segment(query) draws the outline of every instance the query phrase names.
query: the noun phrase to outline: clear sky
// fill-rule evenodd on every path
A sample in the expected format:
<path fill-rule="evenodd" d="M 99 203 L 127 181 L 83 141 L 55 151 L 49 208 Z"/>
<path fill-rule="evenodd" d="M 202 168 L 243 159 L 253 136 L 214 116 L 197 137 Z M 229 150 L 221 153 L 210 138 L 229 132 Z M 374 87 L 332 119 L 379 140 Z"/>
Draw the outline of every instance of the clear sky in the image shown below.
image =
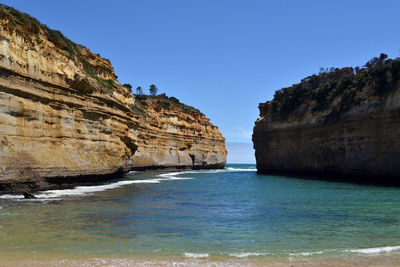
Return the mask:
<path fill-rule="evenodd" d="M 244 142 L 246 143 L 236 142 L 226 142 L 226 147 L 228 151 L 227 159 L 227 163 L 254 163 L 255 165 L 255 159 L 253 145 L 252 143 Z"/>
<path fill-rule="evenodd" d="M 275 90 L 297 83 L 303 78 L 319 71 L 319 67 L 337 67 L 362 65 L 371 58 L 383 52 L 392 57 L 399 57 L 400 37 L 398 29 L 399 21 L 400 1 L 342 0 L 329 1 L 315 0 L 272 1 L 264 0 L 148 0 L 135 1 L 75 0 L 62 1 L 46 0 L 15 0 L 2 2 L 32 15 L 51 28 L 60 30 L 73 41 L 85 45 L 93 51 L 111 60 L 121 83 L 130 83 L 135 87 L 141 85 L 144 89 L 153 82 L 163 92 L 199 109 L 209 117 L 213 123 L 219 127 L 228 142 L 251 142 L 251 134 L 254 123 L 258 116 L 258 103 L 270 100 Z"/>

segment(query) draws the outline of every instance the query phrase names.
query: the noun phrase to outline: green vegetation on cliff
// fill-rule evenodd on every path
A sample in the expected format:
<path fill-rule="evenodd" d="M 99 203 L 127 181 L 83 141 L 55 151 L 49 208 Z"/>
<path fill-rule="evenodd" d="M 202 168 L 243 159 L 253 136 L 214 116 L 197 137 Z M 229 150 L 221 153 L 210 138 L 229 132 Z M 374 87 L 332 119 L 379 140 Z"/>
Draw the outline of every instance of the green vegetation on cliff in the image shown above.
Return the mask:
<path fill-rule="evenodd" d="M 387 55 L 381 53 L 380 57 L 375 57 L 366 63 L 365 66 L 353 68 L 349 67 L 326 70 L 323 69 L 318 75 L 315 74 L 304 79 L 299 83 L 276 91 L 272 103 L 272 114 L 274 119 L 286 119 L 291 116 L 302 116 L 308 111 L 313 113 L 330 111 L 326 116 L 326 121 L 337 120 L 341 115 L 352 107 L 358 105 L 362 100 L 370 95 L 383 96 L 398 88 L 400 77 L 400 58 L 392 59 L 387 59 Z"/>
<path fill-rule="evenodd" d="M 40 33 L 44 34 L 45 38 L 51 42 L 60 49 L 66 51 L 72 60 L 79 65 L 83 66 L 84 71 L 91 77 L 95 79 L 103 90 L 108 93 L 112 93 L 112 91 L 115 87 L 114 80 L 110 79 L 103 79 L 96 74 L 92 66 L 79 49 L 84 47 L 73 42 L 59 31 L 51 29 L 46 25 L 40 23 L 37 19 L 6 5 L 0 4 L 0 19 L 7 21 L 6 25 L 21 36 L 34 35 L 36 44 L 37 45 L 41 45 Z M 103 58 L 105 60 L 110 63 L 109 59 Z M 97 56 L 101 57 L 98 53 Z"/>
<path fill-rule="evenodd" d="M 144 115 L 148 105 L 148 101 L 152 101 L 155 102 L 157 111 L 165 110 L 169 110 L 170 108 L 174 106 L 179 108 L 184 112 L 192 114 L 194 114 L 205 115 L 199 111 L 199 110 L 191 106 L 181 103 L 177 98 L 173 97 L 169 97 L 164 93 L 157 95 L 136 95 L 136 99 L 135 108 L 138 114 Z"/>
<path fill-rule="evenodd" d="M 53 42 L 60 48 L 69 52 L 71 56 L 76 54 L 77 49 L 76 44 L 62 34 L 60 31 L 51 29 L 46 25 L 42 24 L 35 18 L 25 13 L 19 11 L 11 7 L 6 5 L 0 4 L 0 19 L 8 21 L 8 25 L 16 31 L 22 35 L 24 33 L 29 33 L 37 35 L 36 43 L 40 43 L 39 34 L 40 30 L 43 30 L 48 40 Z"/>
<path fill-rule="evenodd" d="M 131 110 L 135 113 L 143 117 L 148 117 L 148 106 L 151 102 L 153 108 L 159 112 L 162 110 L 169 110 L 174 107 L 178 107 L 184 112 L 192 114 L 199 114 L 203 115 L 198 109 L 184 104 L 174 97 L 169 97 L 164 94 L 157 95 L 158 89 L 156 85 L 151 84 L 148 90 L 151 95 L 144 95 L 143 90 L 140 86 L 136 88 L 136 95 L 134 94 L 132 85 L 128 83 L 120 85 L 109 60 L 101 57 L 99 54 L 94 54 L 83 46 L 73 42 L 59 31 L 51 29 L 46 25 L 41 23 L 35 18 L 27 14 L 5 5 L 0 4 L 0 18 L 3 26 L 11 32 L 21 36 L 28 45 L 29 49 L 38 50 L 38 46 L 44 46 L 47 41 L 53 44 L 50 48 L 55 49 L 60 53 L 72 60 L 85 75 L 75 73 L 74 78 L 71 82 L 84 80 L 88 86 L 84 89 L 86 93 L 90 93 L 97 89 L 102 93 L 112 95 L 116 91 L 123 94 L 126 97 L 135 96 L 136 100 L 135 104 L 130 105 Z M 116 98 L 117 103 L 123 104 L 120 99 Z M 106 68 L 107 76 L 104 75 L 104 68 Z M 101 65 L 96 70 L 96 64 Z M 43 54 L 44 58 L 49 54 Z"/>

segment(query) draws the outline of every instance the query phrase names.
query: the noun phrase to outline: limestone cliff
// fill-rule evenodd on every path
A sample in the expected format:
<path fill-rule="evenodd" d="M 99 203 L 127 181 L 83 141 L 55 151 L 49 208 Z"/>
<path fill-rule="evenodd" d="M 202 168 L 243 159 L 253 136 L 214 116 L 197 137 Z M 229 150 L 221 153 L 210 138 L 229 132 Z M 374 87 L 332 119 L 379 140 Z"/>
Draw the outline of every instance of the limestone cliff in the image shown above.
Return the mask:
<path fill-rule="evenodd" d="M 161 102 L 156 97 L 135 101 L 135 96 L 125 87 L 118 82 L 110 61 L 93 53 L 83 46 L 74 43 L 57 31 L 52 30 L 28 15 L 5 6 L 0 6 L 0 190 L 6 191 L 36 189 L 43 188 L 52 183 L 62 183 L 68 180 L 75 181 L 92 180 L 135 169 L 172 167 L 183 168 L 222 168 L 226 160 L 225 140 L 216 126 L 212 125 L 206 117 L 198 111 L 163 96 Z"/>
<path fill-rule="evenodd" d="M 348 179 L 353 178 L 362 181 L 372 180 L 380 182 L 399 182 L 400 172 L 400 94 L 399 84 L 400 78 L 400 59 L 387 59 L 383 53 L 381 57 L 372 59 L 362 68 L 354 68 L 333 69 L 306 78 L 300 83 L 276 92 L 273 100 L 259 105 L 260 117 L 255 123 L 253 138 L 258 172 L 263 173 L 283 173 L 329 175 L 336 179 Z"/>

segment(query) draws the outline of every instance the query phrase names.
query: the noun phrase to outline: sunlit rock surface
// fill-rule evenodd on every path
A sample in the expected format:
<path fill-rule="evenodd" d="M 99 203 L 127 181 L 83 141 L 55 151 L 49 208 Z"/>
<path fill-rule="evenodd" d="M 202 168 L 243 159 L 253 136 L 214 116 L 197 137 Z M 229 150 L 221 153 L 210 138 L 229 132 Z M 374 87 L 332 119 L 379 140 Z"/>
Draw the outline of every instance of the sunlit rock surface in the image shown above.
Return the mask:
<path fill-rule="evenodd" d="M 206 117 L 197 110 L 175 105 L 160 107 L 156 99 L 143 99 L 140 113 L 134 97 L 127 88 L 118 83 L 113 67 L 109 61 L 91 52 L 87 48 L 75 44 L 27 15 L 2 7 L 0 26 L 0 190 L 7 191 L 27 189 L 37 189 L 46 187 L 48 182 L 62 182 L 68 178 L 74 181 L 102 178 L 136 169 L 172 167 L 185 168 L 222 168 L 226 161 L 225 139 L 216 126 L 212 125 Z"/>

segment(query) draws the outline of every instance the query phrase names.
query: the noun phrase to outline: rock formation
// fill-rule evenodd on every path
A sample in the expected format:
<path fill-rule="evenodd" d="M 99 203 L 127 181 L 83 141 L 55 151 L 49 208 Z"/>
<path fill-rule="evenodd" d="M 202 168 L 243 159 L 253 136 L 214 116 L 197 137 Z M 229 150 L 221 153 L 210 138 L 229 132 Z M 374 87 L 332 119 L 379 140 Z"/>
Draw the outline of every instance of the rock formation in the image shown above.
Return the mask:
<path fill-rule="evenodd" d="M 400 170 L 400 93 L 399 85 L 400 77 L 400 59 L 387 59 L 383 53 L 381 57 L 372 59 L 362 68 L 354 68 L 333 69 L 306 78 L 300 83 L 276 92 L 273 100 L 259 105 L 260 117 L 255 123 L 253 137 L 258 173 L 303 174 L 313 174 L 319 176 L 330 176 L 335 179 L 353 179 L 361 181 L 388 182 L 399 182 Z"/>
<path fill-rule="evenodd" d="M 72 42 L 58 31 L 52 30 L 28 15 L 6 6 L 0 6 L 0 191 L 26 191 L 49 187 L 54 183 L 74 182 L 94 180 L 111 177 L 135 169 L 175 167 L 175 168 L 221 168 L 225 165 L 226 157 L 225 140 L 216 126 L 212 125 L 206 117 L 197 110 L 182 104 L 174 98 L 162 97 L 142 97 L 139 102 L 129 89 L 118 82 L 110 61 L 95 54 L 86 48 Z"/>

